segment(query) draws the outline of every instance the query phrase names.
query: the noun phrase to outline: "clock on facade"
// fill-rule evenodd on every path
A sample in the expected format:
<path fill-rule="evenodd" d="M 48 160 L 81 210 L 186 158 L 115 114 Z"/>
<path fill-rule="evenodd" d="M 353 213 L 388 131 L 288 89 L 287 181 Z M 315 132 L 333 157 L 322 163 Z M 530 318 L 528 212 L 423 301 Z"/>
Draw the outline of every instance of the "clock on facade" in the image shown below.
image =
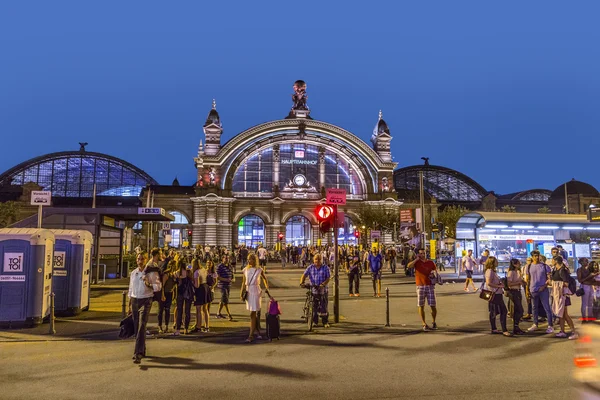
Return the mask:
<path fill-rule="evenodd" d="M 305 176 L 301 174 L 298 174 L 294 176 L 293 181 L 296 186 L 301 186 L 305 185 L 306 181 L 306 180 Z"/>

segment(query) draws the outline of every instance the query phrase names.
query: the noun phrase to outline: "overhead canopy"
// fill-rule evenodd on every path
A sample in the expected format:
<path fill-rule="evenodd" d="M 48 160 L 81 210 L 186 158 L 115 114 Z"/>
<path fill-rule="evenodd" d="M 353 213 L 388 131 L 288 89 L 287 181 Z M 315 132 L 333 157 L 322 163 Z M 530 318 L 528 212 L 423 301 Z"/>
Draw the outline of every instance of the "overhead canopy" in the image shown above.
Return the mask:
<path fill-rule="evenodd" d="M 65 208 L 49 207 L 44 209 L 44 216 L 57 214 L 70 215 L 95 215 L 99 214 L 108 217 L 121 221 L 156 221 L 171 222 L 175 219 L 172 215 L 168 213 L 162 208 L 149 208 L 127 207 L 111 207 L 89 208 Z"/>
<path fill-rule="evenodd" d="M 464 227 L 474 227 L 481 228 L 494 223 L 498 224 L 503 223 L 509 225 L 520 224 L 549 225 L 557 226 L 561 229 L 566 229 L 571 226 L 584 228 L 588 226 L 595 227 L 600 227 L 600 223 L 589 223 L 587 215 L 581 214 L 552 214 L 530 213 L 516 213 L 494 212 L 471 212 L 462 216 L 459 220 L 457 226 Z"/>

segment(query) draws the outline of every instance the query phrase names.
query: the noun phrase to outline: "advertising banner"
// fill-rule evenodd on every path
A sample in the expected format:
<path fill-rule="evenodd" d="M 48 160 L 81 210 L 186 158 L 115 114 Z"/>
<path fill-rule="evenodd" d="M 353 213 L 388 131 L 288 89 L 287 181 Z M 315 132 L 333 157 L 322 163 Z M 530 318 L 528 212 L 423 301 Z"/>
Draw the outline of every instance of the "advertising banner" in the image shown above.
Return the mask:
<path fill-rule="evenodd" d="M 404 209 L 400 211 L 400 240 L 402 244 L 408 246 L 413 245 L 416 247 L 420 247 L 420 235 L 417 228 L 416 221 L 415 209 Z"/>

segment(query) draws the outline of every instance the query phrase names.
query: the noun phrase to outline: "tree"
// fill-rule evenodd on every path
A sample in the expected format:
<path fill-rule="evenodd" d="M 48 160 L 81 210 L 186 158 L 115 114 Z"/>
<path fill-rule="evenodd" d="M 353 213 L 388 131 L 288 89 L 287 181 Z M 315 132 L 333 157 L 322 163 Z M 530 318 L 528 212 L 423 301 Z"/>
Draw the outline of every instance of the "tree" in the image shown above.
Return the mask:
<path fill-rule="evenodd" d="M 542 207 L 537 210 L 538 213 L 548 214 L 551 213 L 551 209 L 545 206 L 546 207 Z"/>
<path fill-rule="evenodd" d="M 503 212 L 510 213 L 516 213 L 516 208 L 514 206 L 506 205 L 501 208 L 502 213 Z"/>
<path fill-rule="evenodd" d="M 358 211 L 359 224 L 371 229 L 375 229 L 380 230 L 385 233 L 392 233 L 394 229 L 394 224 L 399 224 L 399 214 L 397 209 L 393 208 L 387 208 L 384 206 L 372 206 L 361 204 Z"/>
<path fill-rule="evenodd" d="M 7 201 L 9 202 L 0 203 L 0 228 L 5 227 L 17 221 L 20 207 L 18 203 L 13 201 Z"/>
<path fill-rule="evenodd" d="M 438 211 L 438 215 L 437 220 L 445 226 L 446 230 L 446 236 L 450 238 L 456 238 L 456 227 L 460 217 L 467 213 L 469 211 L 461 206 L 451 205 L 446 207 L 442 210 Z"/>

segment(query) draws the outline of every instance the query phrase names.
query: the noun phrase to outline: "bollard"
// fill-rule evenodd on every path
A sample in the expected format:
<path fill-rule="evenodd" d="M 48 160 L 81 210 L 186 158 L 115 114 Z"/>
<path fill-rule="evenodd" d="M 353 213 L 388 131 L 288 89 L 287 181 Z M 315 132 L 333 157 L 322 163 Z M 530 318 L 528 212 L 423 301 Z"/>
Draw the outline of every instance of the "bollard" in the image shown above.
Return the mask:
<path fill-rule="evenodd" d="M 126 315 L 127 307 L 126 305 L 127 293 L 128 292 L 124 291 L 122 293 L 122 313 L 121 318 L 124 319 L 125 319 Z"/>
<path fill-rule="evenodd" d="M 390 288 L 386 287 L 386 322 L 385 327 L 390 327 L 390 318 L 389 299 L 389 289 Z"/>
<path fill-rule="evenodd" d="M 49 330 L 49 334 L 53 335 L 56 333 L 55 328 L 55 295 L 53 291 L 50 295 L 50 317 L 49 321 L 50 323 Z"/>

